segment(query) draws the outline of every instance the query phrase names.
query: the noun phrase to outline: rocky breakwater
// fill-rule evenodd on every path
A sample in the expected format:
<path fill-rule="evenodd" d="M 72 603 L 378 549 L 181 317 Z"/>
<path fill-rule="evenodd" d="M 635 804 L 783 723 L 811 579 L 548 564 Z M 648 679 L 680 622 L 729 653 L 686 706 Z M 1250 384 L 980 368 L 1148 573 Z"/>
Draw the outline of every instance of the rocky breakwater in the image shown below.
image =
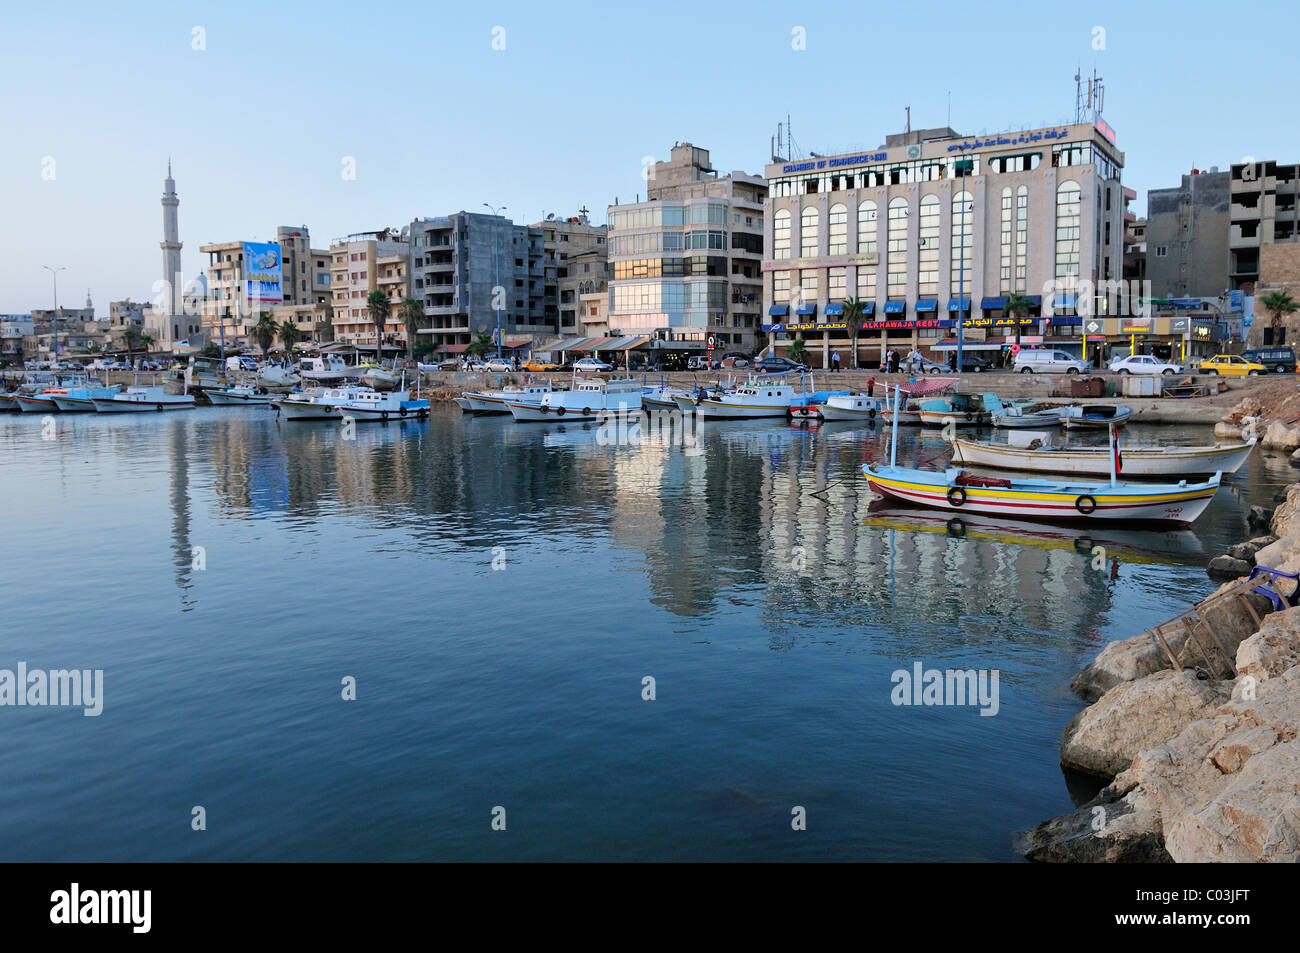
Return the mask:
<path fill-rule="evenodd" d="M 1275 610 L 1267 597 L 1245 593 L 1234 579 L 1198 607 L 1199 636 L 1179 619 L 1139 636 L 1111 644 L 1070 683 L 1073 690 L 1092 703 L 1068 724 L 1060 750 L 1064 766 L 1110 781 L 1091 802 L 1018 835 L 1017 846 L 1029 860 L 1052 862 L 1107 862 L 1300 861 L 1300 607 Z M 1293 485 L 1272 518 L 1271 535 L 1277 538 L 1252 554 L 1261 565 L 1300 573 L 1300 485 Z M 1280 594 L 1291 596 L 1294 582 L 1278 582 Z"/>

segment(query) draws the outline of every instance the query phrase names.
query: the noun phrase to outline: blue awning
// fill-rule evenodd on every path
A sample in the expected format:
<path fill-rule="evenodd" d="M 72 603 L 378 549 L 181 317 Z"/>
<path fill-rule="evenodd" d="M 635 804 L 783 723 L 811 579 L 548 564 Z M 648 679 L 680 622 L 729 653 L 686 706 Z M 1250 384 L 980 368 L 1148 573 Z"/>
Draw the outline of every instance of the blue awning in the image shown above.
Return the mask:
<path fill-rule="evenodd" d="M 842 303 L 829 303 L 824 309 L 823 313 L 826 315 L 843 315 L 844 307 Z"/>
<path fill-rule="evenodd" d="M 1062 293 L 1054 296 L 1052 304 L 1053 309 L 1066 308 L 1071 308 L 1076 306 L 1077 302 L 1077 294 L 1071 293 Z"/>
<path fill-rule="evenodd" d="M 769 316 L 786 316 L 789 312 L 789 305 L 774 305 L 769 308 Z"/>
<path fill-rule="evenodd" d="M 875 307 L 875 301 L 868 301 L 863 303 L 863 314 L 870 314 L 874 313 Z"/>
<path fill-rule="evenodd" d="M 937 312 L 937 299 L 921 299 L 916 302 L 914 310 L 918 313 Z"/>
<path fill-rule="evenodd" d="M 998 310 L 1005 309 L 1007 301 L 1006 296 L 995 296 L 993 297 L 983 297 L 981 301 L 981 310 Z"/>
<path fill-rule="evenodd" d="M 893 300 L 885 302 L 884 313 L 889 314 L 899 314 L 904 313 L 906 305 L 906 301 Z"/>
<path fill-rule="evenodd" d="M 948 302 L 948 309 L 950 312 L 961 311 L 969 311 L 971 308 L 971 298 L 951 298 Z"/>
<path fill-rule="evenodd" d="M 1171 299 L 1170 306 L 1174 308 L 1185 309 L 1193 309 L 1201 307 L 1201 299 L 1197 298 L 1187 298 L 1183 299 Z"/>
<path fill-rule="evenodd" d="M 816 313 L 816 305 L 801 305 L 796 310 L 796 314 L 801 315 L 812 315 Z"/>
<path fill-rule="evenodd" d="M 1031 307 L 1037 307 L 1041 305 L 1041 295 L 1026 295 L 1025 298 Z"/>

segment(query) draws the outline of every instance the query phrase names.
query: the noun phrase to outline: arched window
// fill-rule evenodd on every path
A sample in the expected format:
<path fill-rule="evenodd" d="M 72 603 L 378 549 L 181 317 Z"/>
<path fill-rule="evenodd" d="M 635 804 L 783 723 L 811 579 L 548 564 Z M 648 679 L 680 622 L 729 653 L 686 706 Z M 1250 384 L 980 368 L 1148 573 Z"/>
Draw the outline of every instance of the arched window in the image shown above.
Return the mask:
<path fill-rule="evenodd" d="M 904 298 L 906 294 L 907 262 L 907 229 L 908 207 L 906 199 L 899 197 L 890 201 L 888 208 L 887 237 L 887 296 L 892 299 Z"/>
<path fill-rule="evenodd" d="M 817 209 L 813 207 L 803 208 L 801 215 L 801 257 L 817 257 L 818 241 L 819 215 Z"/>
<path fill-rule="evenodd" d="M 828 223 L 828 255 L 834 256 L 847 254 L 847 207 L 842 204 L 835 204 L 829 208 Z"/>
<path fill-rule="evenodd" d="M 952 202 L 950 284 L 955 297 L 963 298 L 968 296 L 967 292 L 971 282 L 972 250 L 974 241 L 973 234 L 973 201 L 970 193 L 963 191 L 955 195 Z"/>
<path fill-rule="evenodd" d="M 877 206 L 875 202 L 870 200 L 861 202 L 858 208 L 858 229 L 857 246 L 859 254 L 877 254 Z"/>
<path fill-rule="evenodd" d="M 791 212 L 787 209 L 781 209 L 774 214 L 774 228 L 773 251 L 774 259 L 789 259 L 791 255 Z"/>
<path fill-rule="evenodd" d="M 918 252 L 918 295 L 936 295 L 938 291 L 939 243 L 940 219 L 940 202 L 937 195 L 930 194 L 923 197 L 920 202 L 918 228 L 919 247 Z"/>
<path fill-rule="evenodd" d="M 1076 181 L 1062 182 L 1057 191 L 1056 214 L 1056 256 L 1055 275 L 1057 279 L 1073 277 L 1077 278 L 1079 274 L 1080 254 L 1081 187 Z"/>

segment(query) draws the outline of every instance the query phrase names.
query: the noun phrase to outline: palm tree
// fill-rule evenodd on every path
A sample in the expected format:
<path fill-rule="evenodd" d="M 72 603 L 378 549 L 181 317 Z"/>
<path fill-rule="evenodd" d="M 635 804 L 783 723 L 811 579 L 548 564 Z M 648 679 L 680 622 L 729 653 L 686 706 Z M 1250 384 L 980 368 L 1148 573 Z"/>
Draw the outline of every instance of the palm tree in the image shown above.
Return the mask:
<path fill-rule="evenodd" d="M 1026 296 L 1013 292 L 1007 296 L 1005 308 L 1006 314 L 1010 317 L 1016 318 L 1027 316 L 1032 303 Z M 1015 345 L 1019 347 L 1021 331 L 1021 326 L 1018 320 L 1015 325 Z"/>
<path fill-rule="evenodd" d="M 487 352 L 495 349 L 495 345 L 490 334 L 479 334 L 469 346 L 467 350 L 471 355 L 480 357 Z"/>
<path fill-rule="evenodd" d="M 1261 299 L 1259 304 L 1270 316 L 1270 333 L 1271 343 L 1276 346 L 1282 343 L 1279 334 L 1284 316 L 1300 310 L 1300 305 L 1286 291 L 1273 291 Z"/>
<path fill-rule="evenodd" d="M 130 363 L 132 354 L 141 344 L 143 336 L 142 332 L 138 329 L 134 327 L 128 327 L 123 332 L 123 343 L 126 349 L 127 362 Z"/>
<path fill-rule="evenodd" d="M 264 360 L 280 329 L 269 311 L 260 311 L 259 319 L 252 329 L 251 334 L 262 352 Z"/>
<path fill-rule="evenodd" d="M 787 356 L 790 360 L 801 364 L 806 362 L 807 358 L 807 350 L 806 345 L 801 335 L 797 335 L 795 339 L 787 348 Z"/>
<path fill-rule="evenodd" d="M 367 308 L 376 328 L 376 363 L 378 364 L 382 356 L 382 339 L 391 311 L 391 300 L 387 292 L 377 290 L 369 293 L 367 300 Z"/>
<path fill-rule="evenodd" d="M 865 303 L 855 297 L 849 297 L 843 303 L 843 314 L 846 321 L 849 325 L 850 334 L 853 352 L 853 368 L 858 370 L 858 338 L 863 317 L 865 313 Z"/>
<path fill-rule="evenodd" d="M 287 356 L 292 359 L 293 346 L 300 339 L 301 331 L 296 323 L 288 319 L 279 324 L 278 335 L 286 350 Z"/>
<path fill-rule="evenodd" d="M 408 360 L 414 360 L 414 346 L 416 334 L 419 328 L 419 323 L 423 316 L 423 308 L 419 301 L 408 296 L 402 301 L 399 311 L 406 334 Z"/>

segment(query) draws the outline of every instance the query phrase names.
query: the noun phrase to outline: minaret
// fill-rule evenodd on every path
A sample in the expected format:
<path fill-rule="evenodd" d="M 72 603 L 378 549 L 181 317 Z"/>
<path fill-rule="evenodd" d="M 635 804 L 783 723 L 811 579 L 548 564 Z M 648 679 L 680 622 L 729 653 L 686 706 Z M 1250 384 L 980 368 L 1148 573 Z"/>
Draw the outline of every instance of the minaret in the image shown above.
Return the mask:
<path fill-rule="evenodd" d="M 162 198 L 164 239 L 160 244 L 163 254 L 163 280 L 168 283 L 169 295 L 160 344 L 172 344 L 172 330 L 174 318 L 181 310 L 178 306 L 181 296 L 181 253 L 182 244 L 179 239 L 178 212 L 179 200 L 176 192 L 169 158 L 167 175 Z"/>

